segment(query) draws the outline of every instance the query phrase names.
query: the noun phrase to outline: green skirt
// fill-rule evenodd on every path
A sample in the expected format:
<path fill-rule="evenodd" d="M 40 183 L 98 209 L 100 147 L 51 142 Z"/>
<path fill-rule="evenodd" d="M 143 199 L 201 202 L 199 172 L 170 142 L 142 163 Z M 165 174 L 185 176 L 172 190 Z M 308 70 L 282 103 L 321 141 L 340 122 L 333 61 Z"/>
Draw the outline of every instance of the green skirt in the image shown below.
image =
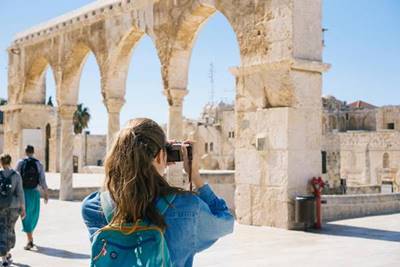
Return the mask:
<path fill-rule="evenodd" d="M 40 193 L 38 189 L 24 189 L 25 199 L 26 216 L 24 220 L 22 220 L 23 230 L 24 232 L 28 233 L 32 233 L 35 229 L 37 225 L 39 217 L 40 211 Z"/>

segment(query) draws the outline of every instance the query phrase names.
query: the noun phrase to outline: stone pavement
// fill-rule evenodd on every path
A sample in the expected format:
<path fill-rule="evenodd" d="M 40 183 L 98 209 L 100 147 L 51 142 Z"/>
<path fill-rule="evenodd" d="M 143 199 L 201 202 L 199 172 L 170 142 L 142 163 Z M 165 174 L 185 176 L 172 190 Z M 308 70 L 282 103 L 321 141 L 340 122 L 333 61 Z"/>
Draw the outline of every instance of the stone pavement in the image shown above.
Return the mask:
<path fill-rule="evenodd" d="M 99 187 L 103 184 L 104 176 L 105 175 L 99 174 L 94 174 L 78 173 L 74 173 L 73 176 L 73 187 L 76 188 L 95 187 Z M 49 188 L 52 189 L 59 189 L 60 187 L 60 173 L 46 173 L 46 180 Z"/>
<path fill-rule="evenodd" d="M 400 266 L 400 214 L 394 214 L 333 222 L 326 226 L 325 230 L 320 233 L 289 231 L 274 228 L 237 225 L 233 234 L 220 240 L 211 248 L 197 255 L 195 261 L 195 266 L 302 266 L 306 267 L 315 266 L 334 267 L 361 266 L 365 267 L 380 266 Z M 25 237 L 20 230 L 22 225 L 18 221 L 17 230 L 17 247 L 12 251 L 16 262 L 15 266 L 30 267 L 73 267 L 88 266 L 89 258 L 89 243 L 87 233 L 81 219 L 79 202 L 64 202 L 56 200 L 51 200 L 47 206 L 42 205 L 42 212 L 38 228 L 35 234 L 35 241 L 39 247 L 38 251 L 32 252 L 23 251 L 22 247 L 25 243 Z"/>

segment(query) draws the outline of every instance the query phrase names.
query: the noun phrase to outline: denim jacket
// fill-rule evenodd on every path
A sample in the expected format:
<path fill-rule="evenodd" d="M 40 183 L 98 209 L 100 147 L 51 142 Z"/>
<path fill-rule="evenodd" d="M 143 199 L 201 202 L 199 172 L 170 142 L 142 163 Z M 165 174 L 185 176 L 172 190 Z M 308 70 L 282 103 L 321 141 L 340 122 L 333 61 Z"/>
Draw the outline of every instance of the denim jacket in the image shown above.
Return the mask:
<path fill-rule="evenodd" d="M 192 266 L 194 254 L 208 248 L 222 236 L 232 233 L 234 224 L 234 219 L 223 199 L 217 197 L 207 184 L 197 190 L 197 195 L 187 194 L 177 195 L 172 203 L 172 207 L 168 208 L 164 216 L 167 226 L 165 237 L 173 264 L 177 267 L 187 267 Z M 94 233 L 101 228 L 108 224 L 101 208 L 100 197 L 99 192 L 95 192 L 84 199 L 82 209 L 82 216 L 92 239 Z"/>

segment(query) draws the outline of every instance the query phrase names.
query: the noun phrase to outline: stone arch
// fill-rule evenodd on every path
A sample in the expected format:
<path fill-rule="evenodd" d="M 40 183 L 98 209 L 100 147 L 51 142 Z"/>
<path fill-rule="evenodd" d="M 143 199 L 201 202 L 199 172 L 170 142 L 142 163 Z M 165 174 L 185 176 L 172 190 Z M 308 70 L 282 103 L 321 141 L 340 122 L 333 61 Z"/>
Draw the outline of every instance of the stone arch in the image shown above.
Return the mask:
<path fill-rule="evenodd" d="M 110 98 L 124 98 L 126 91 L 126 82 L 129 68 L 133 52 L 145 34 L 145 33 L 140 31 L 135 28 L 132 28 L 126 33 L 112 50 L 109 55 L 105 69 L 105 74 L 103 83 L 102 94 L 105 99 Z"/>
<path fill-rule="evenodd" d="M 57 82 L 55 68 L 51 65 L 48 59 L 42 56 L 39 57 L 35 58 L 28 68 L 26 73 L 24 82 L 23 89 L 19 97 L 19 102 L 26 104 L 45 104 L 46 99 L 46 72 L 49 67 L 53 73 L 53 77 Z"/>
<path fill-rule="evenodd" d="M 176 31 L 172 43 L 168 49 L 162 49 L 158 48 L 162 65 L 162 74 L 164 85 L 169 103 L 172 104 L 172 96 L 170 96 L 168 90 L 171 89 L 186 89 L 188 80 L 188 73 L 192 52 L 196 42 L 197 37 L 205 24 L 218 12 L 219 12 L 225 17 L 233 31 L 240 51 L 240 45 L 237 31 L 234 26 L 230 17 L 226 14 L 225 10 L 206 4 L 196 2 L 182 14 L 177 25 L 179 26 Z M 241 52 L 239 52 L 240 60 L 242 57 Z"/>
<path fill-rule="evenodd" d="M 65 63 L 62 67 L 61 86 L 56 92 L 57 96 L 57 102 L 59 106 L 64 105 L 76 105 L 78 101 L 79 93 L 79 86 L 82 70 L 90 53 L 92 53 L 96 59 L 97 65 L 98 65 L 101 77 L 103 77 L 103 65 L 99 58 L 98 54 L 88 45 L 82 42 L 79 42 L 73 46 L 73 48 L 64 55 Z"/>

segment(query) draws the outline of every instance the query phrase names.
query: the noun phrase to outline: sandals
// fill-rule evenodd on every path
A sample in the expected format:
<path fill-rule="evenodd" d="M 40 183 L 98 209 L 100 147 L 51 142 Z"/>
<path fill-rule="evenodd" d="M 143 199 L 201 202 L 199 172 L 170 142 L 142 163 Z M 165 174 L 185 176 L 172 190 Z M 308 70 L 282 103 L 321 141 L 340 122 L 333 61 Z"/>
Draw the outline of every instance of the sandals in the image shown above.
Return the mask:
<path fill-rule="evenodd" d="M 25 247 L 24 245 L 24 249 L 27 250 L 31 250 L 34 246 L 33 241 L 29 241 Z"/>

